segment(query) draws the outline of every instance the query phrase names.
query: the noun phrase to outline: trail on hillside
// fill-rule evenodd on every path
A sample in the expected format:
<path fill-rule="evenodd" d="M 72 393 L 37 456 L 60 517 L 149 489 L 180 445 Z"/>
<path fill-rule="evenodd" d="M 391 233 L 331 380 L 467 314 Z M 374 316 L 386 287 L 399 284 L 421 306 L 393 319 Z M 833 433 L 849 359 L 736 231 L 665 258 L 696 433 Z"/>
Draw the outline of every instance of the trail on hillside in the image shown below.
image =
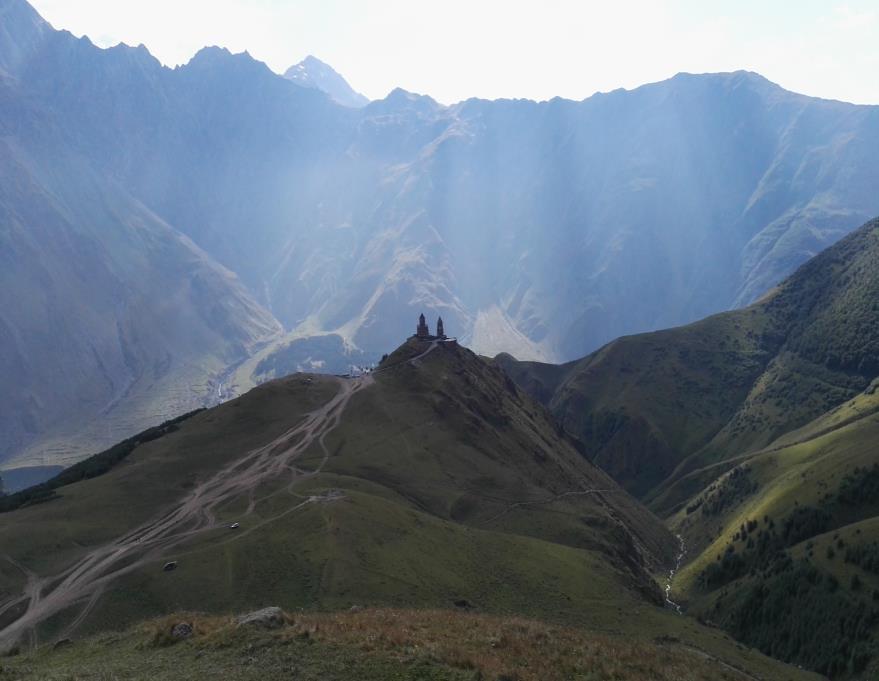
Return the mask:
<path fill-rule="evenodd" d="M 84 608 L 65 629 L 64 636 L 69 635 L 86 617 L 113 580 L 170 556 L 171 550 L 196 535 L 225 526 L 217 523 L 215 513 L 218 507 L 243 495 L 249 495 L 250 503 L 242 518 L 252 513 L 258 501 L 252 496 L 262 483 L 287 475 L 293 476 L 289 489 L 299 480 L 315 475 L 322 470 L 329 456 L 325 443 L 326 436 L 337 427 L 351 397 L 373 384 L 373 374 L 366 374 L 355 378 L 336 378 L 340 390 L 326 404 L 305 416 L 302 421 L 270 442 L 245 454 L 196 487 L 168 511 L 159 517 L 141 525 L 114 541 L 93 550 L 61 573 L 41 578 L 24 566 L 7 557 L 26 577 L 27 585 L 22 596 L 0 603 L 0 617 L 20 607 L 25 608 L 20 616 L 0 630 L 0 651 L 10 648 L 27 635 L 32 646 L 37 644 L 37 626 L 45 620 L 75 605 L 83 604 Z M 313 471 L 305 472 L 294 467 L 294 462 L 315 443 L 323 451 L 323 459 Z M 444 341 L 432 340 L 422 352 L 402 363 L 415 365 Z M 323 498 L 312 496 L 280 514 L 285 515 Z M 372 373 L 382 372 L 394 367 L 388 367 Z M 262 521 L 261 526 L 277 518 Z"/>
<path fill-rule="evenodd" d="M 67 629 L 72 630 L 85 616 L 111 581 L 146 565 L 158 562 L 182 542 L 200 533 L 218 528 L 215 512 L 219 506 L 243 495 L 252 494 L 261 484 L 285 474 L 294 476 L 294 480 L 313 475 L 321 470 L 329 455 L 324 443 L 326 436 L 337 426 L 350 399 L 374 382 L 370 374 L 352 379 L 339 379 L 339 392 L 320 408 L 306 415 L 302 421 L 267 444 L 248 452 L 196 487 L 165 514 L 136 528 L 114 541 L 95 549 L 60 574 L 41 578 L 12 561 L 27 577 L 27 589 L 20 597 L 4 603 L 0 613 L 27 604 L 22 614 L 0 631 L 0 647 L 10 647 L 26 635 L 36 644 L 36 627 L 48 618 L 74 605 L 85 603 L 85 609 Z M 293 462 L 314 444 L 319 444 L 325 456 L 316 470 L 306 473 L 293 469 Z M 254 511 L 252 501 L 245 515 Z M 311 496 L 305 503 L 317 499 Z"/>

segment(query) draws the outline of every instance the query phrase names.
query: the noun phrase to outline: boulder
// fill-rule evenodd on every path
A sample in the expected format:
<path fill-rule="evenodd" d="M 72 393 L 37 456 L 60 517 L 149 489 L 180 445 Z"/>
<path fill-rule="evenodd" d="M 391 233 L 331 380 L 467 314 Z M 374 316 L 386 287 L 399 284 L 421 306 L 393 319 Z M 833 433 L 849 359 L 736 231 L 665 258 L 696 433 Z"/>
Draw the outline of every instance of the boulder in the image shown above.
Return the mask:
<path fill-rule="evenodd" d="M 185 622 L 181 622 L 173 625 L 171 632 L 171 637 L 176 640 L 181 640 L 190 638 L 193 634 L 193 628 L 191 624 Z"/>
<path fill-rule="evenodd" d="M 262 628 L 271 629 L 282 627 L 286 623 L 283 612 L 280 607 L 268 607 L 237 617 L 237 626 L 254 626 Z"/>

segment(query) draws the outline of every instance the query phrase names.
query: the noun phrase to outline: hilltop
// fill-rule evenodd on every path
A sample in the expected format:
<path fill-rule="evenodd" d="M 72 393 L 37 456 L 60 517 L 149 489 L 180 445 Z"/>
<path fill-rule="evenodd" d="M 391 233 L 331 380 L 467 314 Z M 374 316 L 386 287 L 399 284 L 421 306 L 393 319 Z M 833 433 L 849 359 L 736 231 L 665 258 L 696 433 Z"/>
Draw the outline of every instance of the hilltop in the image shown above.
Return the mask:
<path fill-rule="evenodd" d="M 143 440 L 105 474 L 56 488 L 48 501 L 0 514 L 0 540 L 6 560 L 0 567 L 7 638 L 32 629 L 42 638 L 70 629 L 96 630 L 179 609 L 221 611 L 277 600 L 290 607 L 333 608 L 358 604 L 451 606 L 459 600 L 488 611 L 528 613 L 570 621 L 580 620 L 583 603 L 612 592 L 624 603 L 662 604 L 661 594 L 651 575 L 672 563 L 676 541 L 657 519 L 578 453 L 573 444 L 561 435 L 544 409 L 516 388 L 502 372 L 455 343 L 410 341 L 389 356 L 376 374 L 353 379 L 301 374 L 271 382 L 218 407 L 189 416 Z M 168 560 L 180 561 L 174 574 L 162 573 L 161 566 Z M 14 597 L 37 589 L 41 598 Z"/>
<path fill-rule="evenodd" d="M 498 631 L 541 630 L 596 650 L 624 645 L 623 658 L 608 657 L 601 665 L 626 664 L 629 657 L 658 655 L 673 667 L 698 659 L 693 678 L 707 678 L 699 669 L 739 667 L 779 681 L 798 674 L 752 651 L 739 650 L 728 638 L 666 608 L 655 574 L 665 574 L 674 563 L 678 543 L 660 521 L 581 455 L 544 409 L 495 366 L 454 342 L 412 340 L 386 357 L 376 372 L 354 379 L 297 373 L 265 384 L 222 405 L 168 423 L 90 465 L 93 477 L 77 480 L 72 474 L 41 503 L 37 497 L 0 515 L 0 636 L 7 647 L 38 645 L 72 637 L 76 642 L 64 653 L 37 652 L 12 663 L 15 670 L 73 670 L 100 655 L 107 670 L 146 663 L 132 645 L 142 637 L 139 621 L 178 611 L 223 614 L 279 604 L 291 612 L 315 613 L 301 622 L 333 622 L 320 613 L 363 609 L 365 623 L 349 625 L 314 624 L 320 646 L 330 645 L 353 665 L 405 671 L 412 662 L 392 642 L 386 651 L 363 647 L 373 625 L 386 632 L 378 607 L 418 608 L 405 616 L 449 647 L 470 649 L 451 629 L 466 631 L 477 614 Z M 163 651 L 151 665 L 180 664 L 196 677 L 203 665 L 228 657 L 207 643 L 204 661 Z M 455 659 L 439 656 L 437 678 L 459 678 Z M 254 645 L 247 636 L 229 634 L 232 647 Z M 474 641 L 476 660 L 490 655 Z M 134 626 L 131 634 L 104 634 Z"/>

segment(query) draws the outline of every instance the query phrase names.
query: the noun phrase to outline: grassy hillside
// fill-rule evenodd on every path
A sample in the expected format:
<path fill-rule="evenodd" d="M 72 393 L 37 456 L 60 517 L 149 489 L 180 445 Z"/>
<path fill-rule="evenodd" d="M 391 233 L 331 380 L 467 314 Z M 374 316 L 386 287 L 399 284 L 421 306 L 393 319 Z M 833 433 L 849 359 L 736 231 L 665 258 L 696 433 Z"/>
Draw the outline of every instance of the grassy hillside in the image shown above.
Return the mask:
<path fill-rule="evenodd" d="M 877 653 L 876 636 L 879 631 L 879 407 L 879 395 L 863 394 L 758 452 L 738 458 L 730 471 L 717 476 L 717 465 L 691 474 L 690 480 L 712 480 L 671 522 L 687 541 L 690 561 L 679 574 L 674 589 L 687 602 L 691 612 L 721 623 L 741 639 L 779 657 L 800 662 L 828 674 L 863 673 Z"/>
<path fill-rule="evenodd" d="M 472 681 L 476 679 L 516 679 L 522 681 L 613 679 L 620 681 L 736 681 L 746 678 L 810 681 L 818 677 L 792 668 L 778 666 L 750 651 L 736 650 L 727 664 L 713 654 L 668 635 L 629 638 L 584 631 L 517 617 L 505 618 L 450 611 L 398 610 L 381 609 L 331 614 L 287 614 L 287 626 L 271 631 L 236 629 L 233 618 L 178 614 L 152 621 L 126 631 L 104 634 L 53 650 L 49 648 L 3 660 L 3 670 L 21 681 L 112 678 L 149 679 L 171 676 L 184 681 L 216 676 L 237 681 L 271 678 L 338 679 L 436 681 Z M 175 644 L 168 633 L 178 622 L 191 623 L 194 637 Z"/>
<path fill-rule="evenodd" d="M 813 259 L 757 304 L 742 310 L 717 315 L 685 327 L 618 339 L 586 358 L 555 369 L 532 363 L 517 364 L 505 356 L 497 359 L 524 388 L 533 390 L 571 433 L 584 442 L 590 457 L 626 488 L 649 501 L 663 497 L 654 507 L 663 514 L 679 510 L 689 496 L 663 494 L 672 483 L 698 468 L 764 447 L 783 434 L 806 424 L 865 390 L 879 372 L 879 221 L 872 221 Z"/>
<path fill-rule="evenodd" d="M 141 442 L 104 475 L 55 488 L 47 501 L 0 514 L 0 627 L 0 636 L 47 640 L 73 631 L 106 629 L 178 609 L 229 611 L 276 601 L 288 607 L 341 608 L 355 603 L 450 607 L 462 602 L 488 611 L 532 614 L 565 621 L 601 620 L 604 612 L 663 602 L 652 574 L 673 561 L 674 540 L 662 524 L 576 451 L 538 405 L 493 367 L 456 344 L 440 344 L 418 360 L 425 344 L 407 344 L 391 356 L 376 376 L 353 380 L 301 375 L 271 382 L 219 407 L 193 415 L 155 439 Z M 176 571 L 162 572 L 163 563 L 178 560 Z"/>
<path fill-rule="evenodd" d="M 670 676 L 687 667 L 695 680 L 740 668 L 766 679 L 811 678 L 733 643 L 727 635 L 663 608 L 660 590 L 650 574 L 668 568 L 677 544 L 659 521 L 580 455 L 542 408 L 495 367 L 455 344 L 407 344 L 387 358 L 375 376 L 349 380 L 301 374 L 270 382 L 237 399 L 185 419 L 159 437 L 141 442 L 101 475 L 55 488 L 51 499 L 0 514 L 0 636 L 5 648 L 23 652 L 0 662 L 18 678 L 150 677 L 173 668 L 180 678 L 198 678 L 221 667 L 243 678 L 275 672 L 293 658 L 306 677 L 341 678 L 356 668 L 363 678 L 478 678 L 479 669 L 492 678 L 553 649 L 550 678 L 579 678 L 626 669 L 618 678 L 634 678 L 649 660 L 661 661 Z M 207 612 L 218 616 L 277 604 L 297 614 L 298 628 L 268 639 L 230 631 L 225 620 L 198 619 L 209 632 L 223 631 L 219 643 L 208 634 L 180 646 L 151 648 L 152 634 L 137 623 L 174 612 Z M 401 629 L 384 614 L 330 616 L 318 612 L 346 612 L 354 606 L 412 608 Z M 70 637 L 74 644 L 54 651 L 52 643 Z M 246 664 L 236 664 L 241 650 L 249 651 Z"/>
<path fill-rule="evenodd" d="M 834 677 L 873 678 L 879 668 L 879 524 L 879 330 L 879 221 L 873 221 L 799 269 L 794 275 L 751 308 L 719 315 L 686 327 L 620 339 L 579 362 L 557 367 L 516 362 L 507 356 L 496 359 L 518 383 L 538 396 L 563 421 L 565 429 L 581 438 L 590 457 L 643 499 L 682 536 L 686 549 L 685 565 L 676 575 L 672 596 L 692 613 L 720 625 L 741 640 L 779 658 L 804 665 Z"/>

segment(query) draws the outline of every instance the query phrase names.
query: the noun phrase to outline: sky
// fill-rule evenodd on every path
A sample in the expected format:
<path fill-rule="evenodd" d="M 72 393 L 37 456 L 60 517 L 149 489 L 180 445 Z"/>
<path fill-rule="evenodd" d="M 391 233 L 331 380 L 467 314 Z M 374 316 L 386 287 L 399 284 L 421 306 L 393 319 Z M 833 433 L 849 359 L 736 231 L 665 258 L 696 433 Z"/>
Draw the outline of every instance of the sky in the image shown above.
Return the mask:
<path fill-rule="evenodd" d="M 246 51 L 280 73 L 310 53 L 331 65 L 361 93 L 376 100 L 398 86 L 450 104 L 470 97 L 547 99 L 557 96 L 580 100 L 593 94 L 666 79 L 681 71 L 697 73 L 745 69 L 757 72 L 788 89 L 805 94 L 865 104 L 879 104 L 879 2 L 875 0 L 746 0 L 720 2 L 711 0 L 535 0 L 29 0 L 52 25 L 88 37 L 99 46 L 145 44 L 154 56 L 169 66 L 185 63 L 204 45 L 218 45 L 236 52 Z"/>

